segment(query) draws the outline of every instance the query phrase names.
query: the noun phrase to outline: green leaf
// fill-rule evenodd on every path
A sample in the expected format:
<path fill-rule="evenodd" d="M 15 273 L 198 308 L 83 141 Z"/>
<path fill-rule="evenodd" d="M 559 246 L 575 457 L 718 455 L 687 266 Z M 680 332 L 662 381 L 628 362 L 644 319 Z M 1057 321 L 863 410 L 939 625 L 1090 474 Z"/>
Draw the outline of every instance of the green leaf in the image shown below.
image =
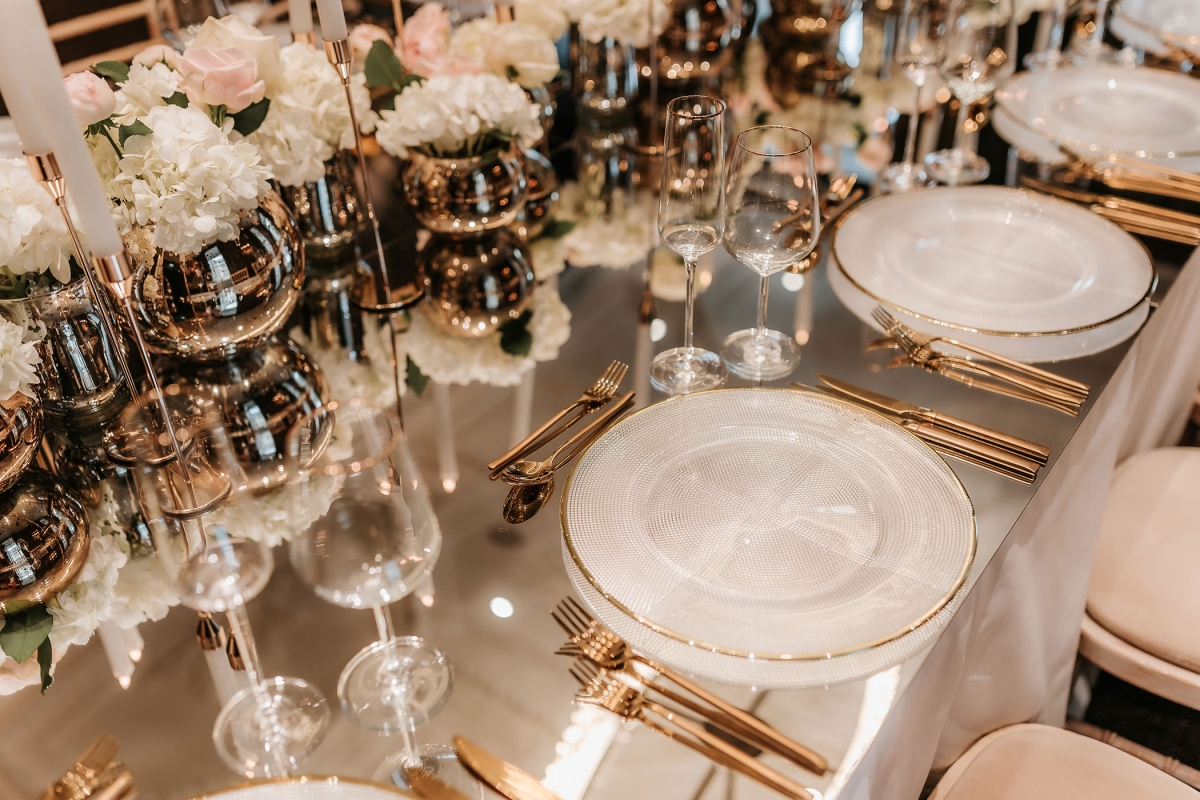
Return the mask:
<path fill-rule="evenodd" d="M 373 42 L 364 64 L 364 74 L 368 85 L 374 87 L 384 87 L 393 86 L 404 74 L 403 66 L 391 46 L 384 40 L 377 40 Z"/>
<path fill-rule="evenodd" d="M 544 227 L 541 236 L 556 240 L 560 239 L 571 233 L 576 228 L 577 222 L 570 220 L 551 219 Z"/>
<path fill-rule="evenodd" d="M 514 81 L 519 77 L 519 73 L 517 69 L 512 65 L 506 65 L 506 76 L 510 81 Z"/>
<path fill-rule="evenodd" d="M 754 119 L 754 126 L 762 126 L 767 124 L 769 119 L 769 112 L 765 110 L 761 110 L 756 115 Z"/>
<path fill-rule="evenodd" d="M 223 104 L 209 106 L 209 114 L 210 118 L 217 127 L 221 128 L 227 115 L 227 106 Z"/>
<path fill-rule="evenodd" d="M 4 629 L 0 629 L 0 649 L 19 664 L 27 661 L 47 638 L 52 627 L 53 619 L 43 605 L 36 605 L 22 612 L 6 616 Z"/>
<path fill-rule="evenodd" d="M 234 115 L 234 130 L 247 137 L 261 126 L 269 110 L 270 98 L 265 98 L 251 105 Z"/>
<path fill-rule="evenodd" d="M 524 357 L 528 355 L 531 349 L 533 341 L 532 335 L 528 330 L 528 324 L 532 316 L 532 312 L 526 309 L 518 318 L 509 320 L 499 327 L 501 335 L 501 348 L 508 354 L 520 357 Z"/>
<path fill-rule="evenodd" d="M 99 62 L 91 67 L 93 72 L 102 77 L 110 79 L 118 83 L 124 82 L 128 79 L 130 68 L 127 64 L 121 61 L 110 60 Z"/>
<path fill-rule="evenodd" d="M 135 120 L 131 125 L 120 125 L 118 131 L 118 136 L 121 147 L 123 149 L 128 138 L 132 136 L 145 136 L 154 133 L 146 124 L 139 120 Z"/>
<path fill-rule="evenodd" d="M 37 658 L 40 669 L 40 676 L 41 692 L 44 696 L 45 691 L 53 684 L 54 679 L 50 672 L 53 661 L 53 653 L 51 643 L 48 637 L 39 645 L 37 652 Z"/>
<path fill-rule="evenodd" d="M 420 84 L 424 82 L 425 78 L 414 73 L 405 73 L 403 77 L 393 84 L 398 93 L 401 92 L 410 85 L 415 84 Z"/>
<path fill-rule="evenodd" d="M 90 125 L 86 128 L 85 133 L 88 137 L 106 133 L 107 131 L 116 127 L 116 123 L 113 122 L 111 118 L 106 118 Z"/>
<path fill-rule="evenodd" d="M 166 104 L 181 107 L 186 107 L 189 105 L 189 101 L 185 93 L 181 91 L 178 91 L 169 97 L 165 98 Z"/>
<path fill-rule="evenodd" d="M 406 376 L 405 380 L 406 384 L 418 397 L 422 395 L 428 383 L 429 379 L 420 369 L 410 357 L 406 356 Z"/>

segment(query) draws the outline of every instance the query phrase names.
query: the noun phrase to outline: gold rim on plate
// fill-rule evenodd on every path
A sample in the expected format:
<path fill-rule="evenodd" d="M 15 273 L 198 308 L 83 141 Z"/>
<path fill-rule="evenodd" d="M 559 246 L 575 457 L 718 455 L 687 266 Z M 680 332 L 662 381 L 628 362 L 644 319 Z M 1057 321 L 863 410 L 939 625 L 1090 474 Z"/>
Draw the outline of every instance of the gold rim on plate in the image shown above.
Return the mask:
<path fill-rule="evenodd" d="M 914 631 L 930 620 L 950 602 L 967 579 L 977 551 L 977 523 L 973 504 L 965 486 L 944 458 L 918 437 L 881 414 L 836 397 L 828 396 L 814 389 L 800 390 L 782 387 L 732 387 L 714 389 L 673 397 L 634 412 L 619 421 L 595 439 L 579 456 L 566 480 L 560 501 L 560 520 L 565 544 L 574 564 L 592 587 L 606 600 L 620 611 L 654 632 L 696 648 L 711 652 L 754 660 L 777 661 L 816 661 L 866 651 L 896 640 Z M 726 391 L 763 391 L 790 392 L 800 396 L 814 395 L 867 417 L 878 419 L 910 438 L 946 467 L 947 471 L 959 489 L 970 510 L 971 521 L 968 552 L 959 574 L 949 591 L 929 610 L 919 618 L 892 633 L 867 643 L 829 652 L 801 654 L 755 652 L 726 647 L 701 641 L 658 624 L 631 609 L 607 591 L 583 563 L 572 540 L 567 517 L 567 510 L 575 470 L 592 447 L 634 418 L 666 404 L 685 401 L 691 397 Z"/>
<path fill-rule="evenodd" d="M 853 287 L 876 302 L 910 317 L 951 329 L 971 333 L 1007 338 L 1026 338 L 1055 337 L 1091 331 L 1107 326 L 1135 313 L 1150 301 L 1157 286 L 1158 272 L 1155 262 L 1145 244 L 1115 223 L 1097 216 L 1097 220 L 1115 228 L 1140 246 L 1145 253 L 1151 272 L 1149 284 L 1144 295 L 1128 308 L 1102 321 L 1069 329 L 1035 332 L 1018 332 L 987 329 L 936 319 L 926 314 L 909 309 L 874 293 L 864 287 L 845 270 L 837 251 L 838 233 L 842 225 L 856 213 L 873 204 L 900 195 L 882 195 L 867 200 L 844 214 L 835 222 L 830 242 L 830 257 L 837 269 Z M 939 187 L 922 191 L 965 190 L 984 189 L 1028 196 L 1058 204 L 1079 208 L 1077 204 L 1025 189 L 997 186 L 961 187 Z"/>
<path fill-rule="evenodd" d="M 367 780 L 339 776 L 319 775 L 305 775 L 276 778 L 267 778 L 254 780 L 190 798 L 190 800 L 219 800 L 231 793 L 268 785 L 285 784 L 305 785 L 310 783 L 327 785 L 348 784 L 354 786 L 362 786 L 411 800 L 416 800 L 417 796 L 396 787 L 391 787 Z"/>

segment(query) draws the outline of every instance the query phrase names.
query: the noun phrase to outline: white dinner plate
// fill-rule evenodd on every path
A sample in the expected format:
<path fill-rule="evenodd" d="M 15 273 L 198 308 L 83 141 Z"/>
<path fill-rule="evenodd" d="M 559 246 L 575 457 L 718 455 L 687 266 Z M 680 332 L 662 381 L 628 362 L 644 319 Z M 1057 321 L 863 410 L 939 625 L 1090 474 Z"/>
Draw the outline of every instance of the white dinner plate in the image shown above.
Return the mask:
<path fill-rule="evenodd" d="M 986 186 L 941 188 L 873 199 L 843 217 L 833 235 L 830 280 L 840 299 L 860 318 L 871 323 L 871 309 L 880 303 L 921 331 L 963 340 L 1020 360 L 1043 361 L 1076 357 L 1112 347 L 1137 331 L 1147 312 L 1147 298 L 1155 283 L 1155 271 L 1146 249 L 1118 226 L 1077 205 L 1029 191 Z"/>
<path fill-rule="evenodd" d="M 1172 48 L 1168 44 L 1191 53 L 1200 52 L 1200 4 L 1194 0 L 1121 0 L 1115 7 L 1109 26 L 1116 37 L 1127 44 L 1160 56 L 1170 55 Z"/>
<path fill-rule="evenodd" d="M 415 796 L 399 789 L 386 787 L 362 780 L 330 776 L 295 776 L 297 777 L 268 780 L 233 787 L 197 797 L 192 800 L 396 800 L 400 798 L 414 798 Z"/>
<path fill-rule="evenodd" d="M 1176 159 L 1200 156 L 1200 81 L 1182 74 L 1146 68 L 1129 68 L 1114 64 L 1018 73 L 996 92 L 997 105 L 1017 124 L 1087 155 L 1112 153 L 1170 164 Z"/>
<path fill-rule="evenodd" d="M 776 662 L 821 661 L 874 648 L 902 637 L 940 613 L 962 585 L 976 550 L 973 510 L 964 488 L 944 461 L 917 438 L 882 417 L 816 393 L 748 388 L 719 390 L 676 398 L 645 408 L 612 427 L 583 455 L 564 492 L 562 520 L 568 559 L 596 592 L 642 625 L 682 645 L 743 660 Z"/>

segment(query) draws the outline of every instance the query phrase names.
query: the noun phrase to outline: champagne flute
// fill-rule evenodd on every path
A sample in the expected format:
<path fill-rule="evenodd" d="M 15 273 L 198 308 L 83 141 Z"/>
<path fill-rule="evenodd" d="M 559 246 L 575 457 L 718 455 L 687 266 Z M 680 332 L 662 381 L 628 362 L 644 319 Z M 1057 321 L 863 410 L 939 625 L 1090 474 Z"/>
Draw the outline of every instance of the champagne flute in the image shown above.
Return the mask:
<path fill-rule="evenodd" d="M 770 276 L 805 259 L 814 249 L 820 237 L 820 211 L 813 143 L 804 132 L 786 126 L 755 126 L 739 134 L 732 149 L 726 186 L 724 246 L 738 261 L 761 276 L 756 326 L 733 333 L 724 341 L 723 356 L 731 372 L 753 380 L 772 380 L 791 374 L 799 360 L 799 349 L 793 337 L 765 327 Z"/>
<path fill-rule="evenodd" d="M 1017 29 L 1013 0 L 953 0 L 941 69 L 941 73 L 960 103 L 954 148 L 929 154 L 925 161 L 931 173 L 939 182 L 951 185 L 977 183 L 986 179 L 991 171 L 987 161 L 964 146 L 969 107 L 987 98 L 1015 70 L 1017 51 Z"/>
<path fill-rule="evenodd" d="M 724 102 L 707 96 L 689 95 L 668 102 L 664 138 L 664 153 L 658 211 L 659 236 L 667 247 L 684 259 L 687 278 L 685 308 L 684 345 L 659 353 L 651 363 L 651 383 L 659 390 L 674 396 L 719 387 L 728 375 L 721 358 L 713 352 L 693 346 L 693 327 L 696 264 L 699 257 L 715 249 L 722 239 L 724 215 Z"/>
<path fill-rule="evenodd" d="M 936 75 L 942 61 L 948 9 L 945 0 L 905 0 L 896 37 L 894 62 L 915 86 L 914 104 L 906 134 L 903 161 L 891 164 L 879 174 L 879 188 L 881 193 L 897 193 L 932 185 L 932 180 L 922 164 L 914 161 L 917 130 L 921 116 L 921 97 L 923 88 L 931 77 Z"/>
<path fill-rule="evenodd" d="M 339 677 L 338 693 L 344 713 L 360 726 L 384 734 L 399 734 L 402 738 L 402 765 L 416 767 L 423 761 L 414 740 L 415 729 L 433 717 L 448 699 L 454 678 L 448 658 L 418 636 L 397 637 L 386 606 L 410 594 L 430 575 L 440 551 L 441 533 L 424 484 L 409 451 L 396 411 L 354 400 L 343 404 L 331 403 L 299 419 L 287 436 L 286 450 L 291 506 L 297 532 L 290 545 L 291 562 L 297 574 L 324 600 L 345 608 L 370 608 L 374 614 L 380 639 L 357 653 Z"/>

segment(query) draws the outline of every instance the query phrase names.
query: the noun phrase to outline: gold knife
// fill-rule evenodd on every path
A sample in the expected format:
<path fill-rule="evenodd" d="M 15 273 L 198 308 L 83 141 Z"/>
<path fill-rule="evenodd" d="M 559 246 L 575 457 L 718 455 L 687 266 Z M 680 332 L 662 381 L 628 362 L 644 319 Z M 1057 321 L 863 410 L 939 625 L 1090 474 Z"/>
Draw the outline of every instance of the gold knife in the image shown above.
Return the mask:
<path fill-rule="evenodd" d="M 474 775 L 509 800 L 560 800 L 556 794 L 545 787 L 531 775 L 518 767 L 502 760 L 475 744 L 459 736 L 454 736 L 453 744 L 462 763 Z"/>
<path fill-rule="evenodd" d="M 428 770 L 422 767 L 405 767 L 403 771 L 406 781 L 415 794 L 426 800 L 470 800 L 466 796 L 447 783 L 441 780 Z"/>
<path fill-rule="evenodd" d="M 1047 462 L 1050 450 L 1044 446 L 935 411 L 889 397 L 822 374 L 817 379 L 840 396 L 854 399 L 871 407 L 891 415 L 939 426 L 964 436 L 1043 464 Z"/>

